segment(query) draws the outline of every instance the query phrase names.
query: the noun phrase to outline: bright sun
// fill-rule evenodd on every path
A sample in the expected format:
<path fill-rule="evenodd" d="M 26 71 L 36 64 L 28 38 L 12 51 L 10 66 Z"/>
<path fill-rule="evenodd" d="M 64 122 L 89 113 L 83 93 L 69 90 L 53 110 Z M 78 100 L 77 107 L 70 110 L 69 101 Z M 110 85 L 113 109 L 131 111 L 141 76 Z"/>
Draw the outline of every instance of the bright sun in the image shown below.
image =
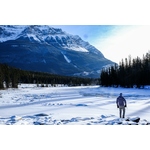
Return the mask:
<path fill-rule="evenodd" d="M 99 44 L 97 47 L 104 55 L 107 58 L 118 63 L 123 59 L 128 57 L 130 54 L 132 58 L 138 57 L 136 56 L 142 57 L 144 53 L 145 55 L 150 49 L 150 26 L 146 26 L 135 26 L 125 27 L 116 31 L 114 30 L 112 34 L 106 38 L 105 39 L 101 39 L 97 42 L 99 42 Z"/>

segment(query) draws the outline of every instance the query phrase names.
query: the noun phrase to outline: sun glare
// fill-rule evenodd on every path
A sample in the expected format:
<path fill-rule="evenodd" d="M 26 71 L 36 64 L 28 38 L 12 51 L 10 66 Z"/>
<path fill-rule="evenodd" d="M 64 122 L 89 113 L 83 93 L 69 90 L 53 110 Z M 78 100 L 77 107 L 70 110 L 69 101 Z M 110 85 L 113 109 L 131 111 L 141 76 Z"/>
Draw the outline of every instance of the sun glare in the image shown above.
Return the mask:
<path fill-rule="evenodd" d="M 118 63 L 123 59 L 128 57 L 130 54 L 132 58 L 138 57 L 136 56 L 142 57 L 144 53 L 145 55 L 150 49 L 150 26 L 126 26 L 128 27 L 123 27 L 123 28 L 118 30 L 114 30 L 107 38 L 103 39 L 99 39 L 97 42 L 97 47 L 104 55 L 107 58 Z"/>

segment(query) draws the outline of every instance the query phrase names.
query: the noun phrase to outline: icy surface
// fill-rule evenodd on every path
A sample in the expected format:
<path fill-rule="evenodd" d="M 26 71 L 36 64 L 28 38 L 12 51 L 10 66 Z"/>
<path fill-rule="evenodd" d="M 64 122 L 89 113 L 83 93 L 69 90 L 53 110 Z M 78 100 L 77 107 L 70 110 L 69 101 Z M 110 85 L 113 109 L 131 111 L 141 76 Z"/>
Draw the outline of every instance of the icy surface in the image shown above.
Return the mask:
<path fill-rule="evenodd" d="M 38 87 L 33 84 L 31 85 L 23 84 L 17 89 L 0 90 L 0 124 L 3 125 L 66 125 L 137 125 L 135 124 L 144 125 L 148 125 L 150 120 L 150 93 L 149 88 L 141 89 L 135 89 L 113 88 L 105 88 L 97 86 L 91 86 L 69 87 L 60 87 L 62 86 L 54 87 Z M 119 110 L 117 109 L 115 101 L 120 92 L 122 92 L 127 101 L 126 117 L 123 119 L 119 117 Z M 136 119 L 139 122 L 135 122 Z"/>

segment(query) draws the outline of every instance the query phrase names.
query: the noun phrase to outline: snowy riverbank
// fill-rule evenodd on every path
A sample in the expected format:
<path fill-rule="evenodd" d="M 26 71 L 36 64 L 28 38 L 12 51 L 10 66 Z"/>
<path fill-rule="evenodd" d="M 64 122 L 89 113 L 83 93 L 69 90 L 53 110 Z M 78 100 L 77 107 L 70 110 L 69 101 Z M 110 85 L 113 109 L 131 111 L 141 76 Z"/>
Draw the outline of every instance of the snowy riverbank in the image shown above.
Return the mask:
<path fill-rule="evenodd" d="M 137 124 L 144 125 L 149 124 L 150 120 L 150 90 L 147 86 L 145 89 L 136 89 L 114 88 L 107 88 L 96 86 L 67 87 L 36 87 L 36 85 L 29 85 L 23 84 L 17 89 L 0 90 L 1 95 L 0 102 L 0 124 L 3 125 L 65 125 L 118 125 Z M 126 118 L 121 120 L 118 116 L 118 110 L 115 103 L 116 99 L 120 92 L 122 92 L 127 101 Z M 133 122 L 133 119 L 137 117 L 140 118 L 138 123 Z"/>

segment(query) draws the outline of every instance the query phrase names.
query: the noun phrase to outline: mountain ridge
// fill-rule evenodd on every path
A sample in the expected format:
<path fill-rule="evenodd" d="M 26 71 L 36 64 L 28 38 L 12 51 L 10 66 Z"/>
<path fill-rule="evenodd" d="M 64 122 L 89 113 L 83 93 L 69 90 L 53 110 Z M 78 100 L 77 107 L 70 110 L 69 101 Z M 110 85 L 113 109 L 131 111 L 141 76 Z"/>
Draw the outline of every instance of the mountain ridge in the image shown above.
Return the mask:
<path fill-rule="evenodd" d="M 59 29 L 55 28 L 45 25 L 46 26 L 34 25 L 29 26 L 0 26 L 0 63 L 6 63 L 15 67 L 35 71 L 39 71 L 52 73 L 66 75 L 75 76 L 94 77 L 99 77 L 99 74 L 102 67 L 109 64 L 115 63 L 105 58 L 103 54 L 97 49 L 95 47 L 84 41 L 77 35 L 72 35 Z"/>

